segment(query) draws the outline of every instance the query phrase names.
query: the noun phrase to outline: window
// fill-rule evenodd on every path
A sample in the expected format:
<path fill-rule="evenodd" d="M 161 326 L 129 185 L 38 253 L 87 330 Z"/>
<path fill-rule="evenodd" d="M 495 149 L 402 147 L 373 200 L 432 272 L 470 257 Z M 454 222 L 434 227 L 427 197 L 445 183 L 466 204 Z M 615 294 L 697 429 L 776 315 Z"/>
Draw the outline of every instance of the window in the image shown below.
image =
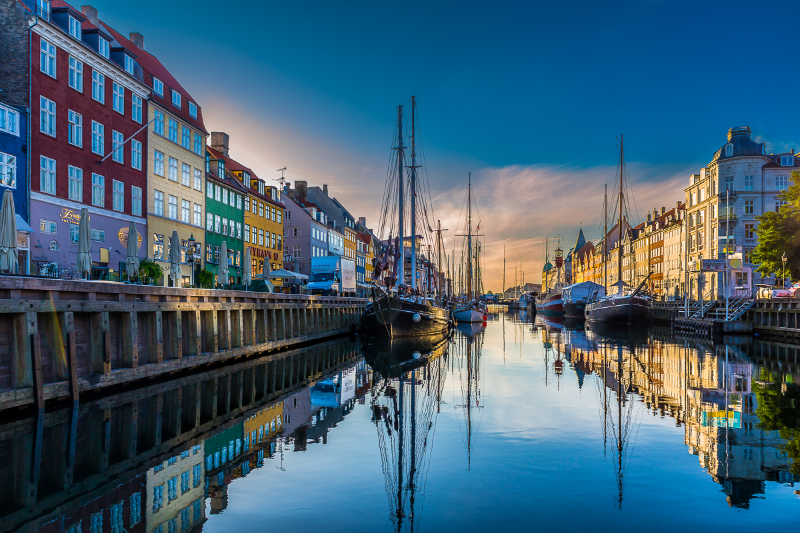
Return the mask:
<path fill-rule="evenodd" d="M 221 232 L 221 218 L 219 215 L 215 215 L 214 218 L 214 230 L 217 234 Z"/>
<path fill-rule="evenodd" d="M 193 224 L 196 226 L 200 227 L 202 224 L 202 209 L 200 205 L 198 204 L 194 204 L 194 219 Z"/>
<path fill-rule="evenodd" d="M 775 210 L 776 212 L 780 212 L 781 207 L 787 204 L 787 201 L 777 200 L 775 202 Z"/>
<path fill-rule="evenodd" d="M 131 162 L 132 168 L 139 170 L 143 169 L 142 168 L 142 142 L 135 140 L 131 140 Z"/>
<path fill-rule="evenodd" d="M 293 259 L 301 259 L 301 246 L 297 245 L 296 244 L 293 248 L 293 253 L 292 255 Z"/>
<path fill-rule="evenodd" d="M 242 223 L 240 222 L 236 222 L 236 237 L 239 239 L 243 238 L 242 237 Z"/>
<path fill-rule="evenodd" d="M 97 71 L 93 69 L 92 76 L 92 98 L 104 105 L 104 84 L 105 76 Z"/>
<path fill-rule="evenodd" d="M 105 39 L 99 36 L 98 43 L 98 50 L 99 54 L 106 58 L 110 58 L 110 46 L 109 42 Z"/>
<path fill-rule="evenodd" d="M 124 56 L 124 68 L 128 73 L 133 74 L 134 74 L 134 59 L 126 54 Z"/>
<path fill-rule="evenodd" d="M 197 107 L 195 103 L 190 101 L 188 105 L 189 107 L 189 112 L 190 116 L 196 119 L 197 117 Z"/>
<path fill-rule="evenodd" d="M 194 169 L 194 186 L 193 188 L 198 191 L 202 191 L 202 182 L 201 171 L 198 169 Z"/>
<path fill-rule="evenodd" d="M 37 9 L 36 14 L 45 20 L 49 21 L 51 12 L 50 5 L 50 0 L 36 0 L 36 7 Z"/>
<path fill-rule="evenodd" d="M 40 156 L 40 189 L 42 193 L 55 194 L 56 192 L 56 160 L 44 156 Z"/>
<path fill-rule="evenodd" d="M 124 87 L 120 85 L 115 82 L 112 82 L 112 90 L 113 94 L 112 103 L 112 108 L 116 111 L 124 115 Z"/>
<path fill-rule="evenodd" d="M 257 244 L 257 229 L 254 225 L 252 228 L 252 242 L 253 244 Z"/>
<path fill-rule="evenodd" d="M 280 224 L 282 224 L 282 210 L 278 209 L 277 212 L 277 222 Z"/>
<path fill-rule="evenodd" d="M 173 105 L 179 108 L 181 108 L 181 97 L 180 93 L 179 93 L 173 89 L 172 91 L 171 89 L 172 103 Z"/>
<path fill-rule="evenodd" d="M 81 202 L 83 201 L 83 174 L 82 169 L 70 165 L 68 168 L 68 196 L 70 200 Z"/>
<path fill-rule="evenodd" d="M 90 239 L 93 241 L 104 242 L 105 238 L 105 234 L 104 230 L 91 229 L 90 232 Z M 76 237 L 76 241 L 77 243 L 77 239 Z"/>
<path fill-rule="evenodd" d="M 754 214 L 754 201 L 753 199 L 749 199 L 744 201 L 744 214 Z"/>
<path fill-rule="evenodd" d="M 208 182 L 206 187 L 207 191 L 207 196 L 210 200 L 214 198 L 214 186 L 212 183 Z"/>
<path fill-rule="evenodd" d="M 125 211 L 124 210 L 124 185 L 122 181 L 113 180 L 113 210 L 121 212 Z"/>
<path fill-rule="evenodd" d="M 142 124 L 142 98 L 135 94 L 131 94 L 132 102 L 132 114 L 131 118 L 136 122 Z"/>
<path fill-rule="evenodd" d="M 137 524 L 141 521 L 141 492 L 136 492 L 130 496 L 130 526 L 133 526 Z"/>
<path fill-rule="evenodd" d="M 224 235 L 228 235 L 228 219 L 224 218 L 222 218 L 222 234 Z"/>
<path fill-rule="evenodd" d="M 788 188 L 788 185 L 789 177 L 785 175 L 781 176 L 776 176 L 775 179 L 776 190 L 784 190 Z"/>
<path fill-rule="evenodd" d="M 57 234 L 57 226 L 55 221 L 51 221 L 42 219 L 40 221 L 40 230 L 42 233 L 53 234 Z"/>
<path fill-rule="evenodd" d="M 188 150 L 189 148 L 190 150 L 190 131 L 188 127 L 182 126 L 182 130 L 181 145 Z"/>
<path fill-rule="evenodd" d="M 747 191 L 753 191 L 754 189 L 754 175 L 745 175 L 744 178 L 744 190 Z"/>
<path fill-rule="evenodd" d="M 728 190 L 733 191 L 734 189 L 734 177 L 732 176 L 725 176 L 725 190 Z"/>
<path fill-rule="evenodd" d="M 177 220 L 177 212 L 178 206 L 177 197 L 169 194 L 169 218 Z"/>
<path fill-rule="evenodd" d="M 259 229 L 259 246 L 264 246 L 264 231 L 263 229 Z"/>
<path fill-rule="evenodd" d="M 94 121 L 92 121 L 92 152 L 93 152 L 99 155 L 104 155 L 104 125 Z"/>
<path fill-rule="evenodd" d="M 272 221 L 276 221 L 276 210 L 275 208 L 271 208 L 271 219 Z"/>
<path fill-rule="evenodd" d="M 213 216 L 211 213 L 207 212 L 207 218 L 206 227 L 207 231 L 213 231 L 214 229 L 214 221 Z"/>
<path fill-rule="evenodd" d="M 69 58 L 69 86 L 77 91 L 82 92 L 83 88 L 83 63 L 71 56 Z"/>
<path fill-rule="evenodd" d="M 2 131 L 19 137 L 19 113 L 13 109 L 0 105 L 0 131 Z"/>
<path fill-rule="evenodd" d="M 154 174 L 164 177 L 164 155 L 162 152 L 155 150 L 154 153 Z"/>
<path fill-rule="evenodd" d="M 92 173 L 92 204 L 96 206 L 103 207 L 104 205 L 104 197 L 105 193 L 104 184 L 104 176 Z"/>
<path fill-rule="evenodd" d="M 11 155 L 0 152 L 0 185 L 11 188 L 16 188 L 16 157 Z"/>
<path fill-rule="evenodd" d="M 55 123 L 56 103 L 40 95 L 40 132 L 41 132 L 54 137 L 56 136 Z"/>
<path fill-rule="evenodd" d="M 261 202 L 259 202 L 259 215 L 260 217 L 264 217 L 264 204 Z"/>
<path fill-rule="evenodd" d="M 69 129 L 68 127 L 68 142 L 78 147 L 82 147 L 82 115 L 70 110 L 69 109 L 68 114 Z"/>
<path fill-rule="evenodd" d="M 153 77 L 153 89 L 158 95 L 163 97 L 163 88 L 164 90 L 163 83 L 157 78 Z"/>
<path fill-rule="evenodd" d="M 164 192 L 155 190 L 154 193 L 154 211 L 155 215 L 160 216 L 164 216 Z"/>
<path fill-rule="evenodd" d="M 222 188 L 219 186 L 215 186 L 215 199 L 217 202 L 221 202 L 222 192 Z"/>
<path fill-rule="evenodd" d="M 40 71 L 56 79 L 56 47 L 42 38 L 40 49 L 41 50 L 40 57 Z"/>
<path fill-rule="evenodd" d="M 293 230 L 293 237 L 301 237 L 301 228 L 299 227 L 294 227 Z"/>
<path fill-rule="evenodd" d="M 225 163 L 223 160 L 219 160 L 218 163 L 218 175 L 220 179 L 224 179 L 225 177 Z M 223 203 L 227 203 L 227 190 L 226 192 L 225 199 Z"/>
<path fill-rule="evenodd" d="M 213 246 L 210 244 L 206 244 L 206 261 L 209 262 L 213 263 L 214 261 L 214 255 Z M 210 455 L 208 458 L 209 462 L 213 459 Z M 211 465 L 213 469 L 213 462 Z M 209 470 L 211 469 L 210 467 Z"/>
<path fill-rule="evenodd" d="M 727 144 L 725 147 L 725 153 L 726 157 L 732 157 L 733 153 L 733 145 L 731 144 Z"/>
<path fill-rule="evenodd" d="M 274 250 L 276 247 L 276 234 L 272 233 L 270 233 L 271 245 L 271 246 Z"/>
<path fill-rule="evenodd" d="M 113 152 L 112 159 L 119 163 L 124 164 L 124 138 L 123 133 L 112 130 L 112 148 Z"/>
<path fill-rule="evenodd" d="M 252 207 L 252 213 L 257 215 L 258 209 L 257 210 L 258 202 L 254 199 L 253 198 Z"/>
<path fill-rule="evenodd" d="M 249 197 L 245 197 L 244 202 L 244 210 L 248 212 L 250 211 L 250 199 Z"/>
<path fill-rule="evenodd" d="M 132 206 L 131 211 L 133 215 L 140 216 L 142 215 L 142 190 L 140 187 L 132 186 Z"/>
<path fill-rule="evenodd" d="M 755 238 L 755 224 L 745 224 L 744 227 L 745 236 L 743 237 L 746 239 L 751 239 Z"/>
<path fill-rule="evenodd" d="M 169 169 L 168 180 L 176 182 L 178 181 L 177 173 L 178 175 L 178 159 L 171 157 L 168 158 Z"/>
<path fill-rule="evenodd" d="M 247 224 L 245 224 L 244 227 L 244 241 L 246 242 L 250 242 L 250 226 Z"/>
<path fill-rule="evenodd" d="M 90 515 L 90 526 L 89 533 L 102 533 L 103 529 L 103 510 L 97 512 Z"/>
<path fill-rule="evenodd" d="M 169 117 L 168 122 L 168 138 L 173 142 L 177 143 L 177 121 Z"/>
<path fill-rule="evenodd" d="M 202 150 L 202 136 L 196 133 L 194 135 L 194 149 L 193 151 L 198 155 L 200 155 Z"/>
<path fill-rule="evenodd" d="M 154 125 L 154 132 L 162 136 L 164 135 L 164 114 L 156 110 L 154 112 L 155 116 Z"/>
<path fill-rule="evenodd" d="M 229 204 L 230 206 L 235 208 L 236 206 L 236 196 L 232 191 L 230 194 L 230 200 Z"/>
<path fill-rule="evenodd" d="M 780 156 L 780 165 L 783 166 L 794 166 L 794 158 L 793 154 L 788 156 Z"/>
<path fill-rule="evenodd" d="M 181 221 L 189 225 L 190 221 L 191 208 L 191 203 L 187 200 L 182 200 L 182 216 Z"/>
<path fill-rule="evenodd" d="M 281 248 L 282 250 L 282 236 L 278 234 L 279 235 L 276 235 L 277 240 L 277 244 L 276 249 L 280 250 Z"/>

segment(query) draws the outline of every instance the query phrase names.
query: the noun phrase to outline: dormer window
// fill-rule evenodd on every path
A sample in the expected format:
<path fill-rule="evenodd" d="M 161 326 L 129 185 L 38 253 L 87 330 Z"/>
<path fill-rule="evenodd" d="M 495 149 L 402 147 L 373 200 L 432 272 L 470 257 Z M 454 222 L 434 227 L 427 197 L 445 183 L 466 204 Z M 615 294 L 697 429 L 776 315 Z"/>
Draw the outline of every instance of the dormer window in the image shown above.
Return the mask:
<path fill-rule="evenodd" d="M 134 69 L 135 67 L 133 58 L 127 55 L 124 55 L 124 68 L 128 73 L 133 74 L 134 74 Z"/>
<path fill-rule="evenodd" d="M 223 160 L 219 160 L 218 163 L 218 175 L 220 179 L 224 179 L 225 175 L 225 164 Z"/>
<path fill-rule="evenodd" d="M 780 165 L 783 166 L 794 166 L 794 158 L 793 154 L 788 156 L 780 156 Z"/>
<path fill-rule="evenodd" d="M 725 147 L 725 153 L 726 157 L 732 157 L 733 155 L 733 145 L 729 143 Z"/>
<path fill-rule="evenodd" d="M 109 41 L 99 36 L 98 43 L 98 48 L 99 54 L 106 58 L 110 58 L 110 46 Z"/>
<path fill-rule="evenodd" d="M 181 94 L 174 90 L 171 91 L 173 105 L 179 108 L 181 107 Z"/>
<path fill-rule="evenodd" d="M 50 0 L 37 0 L 36 4 L 37 12 L 36 14 L 43 19 L 49 21 L 51 12 L 51 5 Z"/>
<path fill-rule="evenodd" d="M 164 92 L 163 82 L 157 78 L 153 77 L 153 88 L 154 92 L 163 97 L 163 90 Z"/>
<path fill-rule="evenodd" d="M 197 107 L 195 103 L 190 101 L 188 105 L 189 109 L 189 112 L 190 116 L 196 119 L 197 117 Z"/>
<path fill-rule="evenodd" d="M 70 35 L 79 40 L 81 39 L 81 23 L 75 18 L 71 16 L 68 16 L 68 30 Z"/>

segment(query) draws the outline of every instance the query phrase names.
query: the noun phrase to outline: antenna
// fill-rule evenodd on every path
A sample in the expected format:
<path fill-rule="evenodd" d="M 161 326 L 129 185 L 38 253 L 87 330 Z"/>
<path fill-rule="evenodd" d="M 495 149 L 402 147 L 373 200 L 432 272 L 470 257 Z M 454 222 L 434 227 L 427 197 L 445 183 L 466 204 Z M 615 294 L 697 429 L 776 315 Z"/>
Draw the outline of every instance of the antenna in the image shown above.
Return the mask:
<path fill-rule="evenodd" d="M 288 169 L 285 165 L 284 167 L 276 170 L 281 172 L 281 177 L 274 180 L 275 181 L 279 181 L 280 183 L 281 189 L 282 191 L 285 187 L 284 186 L 285 182 L 284 171 Z"/>

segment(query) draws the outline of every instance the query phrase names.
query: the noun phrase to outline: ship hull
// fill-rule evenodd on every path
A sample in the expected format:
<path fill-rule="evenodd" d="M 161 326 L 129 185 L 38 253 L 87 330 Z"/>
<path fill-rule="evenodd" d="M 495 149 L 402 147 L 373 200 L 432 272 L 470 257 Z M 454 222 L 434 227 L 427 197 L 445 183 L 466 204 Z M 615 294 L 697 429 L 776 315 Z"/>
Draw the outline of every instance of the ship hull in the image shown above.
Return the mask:
<path fill-rule="evenodd" d="M 562 316 L 564 311 L 562 297 L 561 299 L 561 294 L 552 294 L 540 299 L 537 299 L 535 304 L 536 306 L 537 313 L 547 316 Z"/>
<path fill-rule="evenodd" d="M 568 318 L 573 318 L 584 319 L 585 313 L 586 302 L 582 301 L 571 301 L 569 302 L 564 302 L 563 305 L 564 312 L 564 316 Z"/>
<path fill-rule="evenodd" d="M 375 314 L 376 304 L 375 300 L 369 305 L 365 311 L 362 328 L 369 336 L 380 337 L 408 337 L 434 335 L 445 333 L 451 325 L 450 315 L 446 309 L 392 297 L 385 296 L 379 300 L 379 307 L 386 309 L 390 307 L 391 311 Z"/>
<path fill-rule="evenodd" d="M 453 317 L 457 323 L 481 323 L 485 322 L 483 313 L 477 310 L 473 309 L 466 309 L 464 310 L 454 310 Z"/>
<path fill-rule="evenodd" d="M 643 324 L 647 322 L 649 310 L 649 300 L 639 296 L 627 296 L 616 298 L 610 298 L 587 304 L 585 312 L 586 321 L 598 323 L 624 325 Z"/>

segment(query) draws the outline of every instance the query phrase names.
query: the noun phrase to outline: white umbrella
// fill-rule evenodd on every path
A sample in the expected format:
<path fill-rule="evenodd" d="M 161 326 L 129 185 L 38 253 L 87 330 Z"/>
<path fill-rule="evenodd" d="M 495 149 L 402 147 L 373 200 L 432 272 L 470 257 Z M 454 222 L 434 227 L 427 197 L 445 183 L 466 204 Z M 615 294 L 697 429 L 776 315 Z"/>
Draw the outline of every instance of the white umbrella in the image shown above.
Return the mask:
<path fill-rule="evenodd" d="M 174 230 L 171 238 L 170 261 L 170 277 L 173 283 L 173 287 L 179 287 L 178 283 L 182 276 L 180 260 L 181 243 L 177 231 Z"/>
<path fill-rule="evenodd" d="M 270 278 L 271 273 L 271 269 L 269 261 L 269 258 L 265 258 L 263 262 L 262 269 L 262 275 L 265 280 Z"/>
<path fill-rule="evenodd" d="M 18 266 L 17 243 L 17 228 L 14 202 L 11 190 L 6 190 L 3 197 L 2 206 L 0 209 L 0 270 L 6 272 L 16 273 Z"/>
<path fill-rule="evenodd" d="M 88 280 L 91 269 L 91 246 L 89 220 L 89 213 L 87 208 L 83 208 L 81 212 L 79 228 L 78 251 L 77 255 L 76 266 L 79 275 L 84 275 Z"/>
<path fill-rule="evenodd" d="M 127 249 L 126 270 L 129 282 L 135 277 L 138 278 L 139 264 L 138 249 L 139 247 L 137 230 L 134 222 L 130 222 L 128 233 Z"/>
<path fill-rule="evenodd" d="M 228 261 L 227 246 L 224 240 L 221 245 L 219 262 L 218 273 L 218 283 L 221 285 L 226 285 L 228 282 Z"/>
<path fill-rule="evenodd" d="M 250 247 L 246 247 L 244 258 L 243 273 L 243 283 L 247 289 L 250 284 L 252 279 L 251 264 L 251 256 Z"/>

